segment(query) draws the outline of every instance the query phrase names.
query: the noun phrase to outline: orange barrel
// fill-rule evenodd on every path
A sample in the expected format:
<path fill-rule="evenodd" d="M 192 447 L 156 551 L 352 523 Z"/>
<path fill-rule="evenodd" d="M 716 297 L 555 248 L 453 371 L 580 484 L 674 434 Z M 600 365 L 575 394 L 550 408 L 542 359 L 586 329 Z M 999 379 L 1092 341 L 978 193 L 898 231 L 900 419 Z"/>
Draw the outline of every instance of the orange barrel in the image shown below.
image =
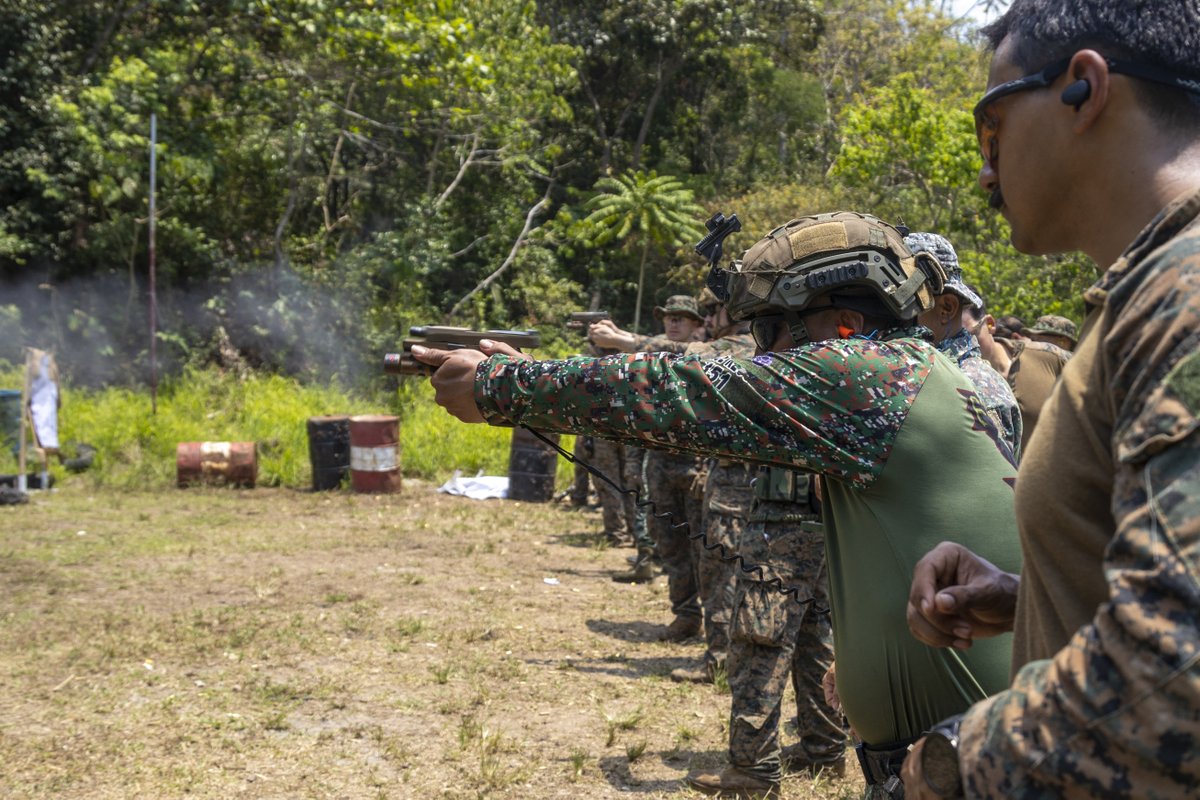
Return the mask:
<path fill-rule="evenodd" d="M 389 493 L 399 491 L 401 483 L 398 450 L 398 417 L 379 415 L 351 416 L 349 423 L 351 485 L 354 491 L 366 493 Z"/>
<path fill-rule="evenodd" d="M 339 488 L 348 475 L 350 466 L 350 437 L 348 416 L 317 416 L 308 418 L 307 429 L 312 476 L 312 487 L 315 492 Z"/>
<path fill-rule="evenodd" d="M 250 488 L 255 486 L 257 469 L 256 446 L 255 442 L 185 442 L 177 444 L 177 482 L 180 487 L 202 483 L 225 484 Z"/>
<path fill-rule="evenodd" d="M 518 427 L 513 429 L 510 453 L 508 499 L 547 503 L 553 498 L 558 454 L 552 447 L 539 439 L 526 429 Z M 557 444 L 559 437 L 557 433 L 543 435 Z"/>

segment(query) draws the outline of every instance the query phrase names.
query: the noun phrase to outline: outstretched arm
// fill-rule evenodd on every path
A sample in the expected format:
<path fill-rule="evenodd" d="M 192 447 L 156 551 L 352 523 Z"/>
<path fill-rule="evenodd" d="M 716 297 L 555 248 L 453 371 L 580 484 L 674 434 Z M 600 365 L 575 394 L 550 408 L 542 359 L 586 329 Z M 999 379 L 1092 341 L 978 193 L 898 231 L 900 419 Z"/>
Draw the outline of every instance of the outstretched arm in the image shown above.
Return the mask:
<path fill-rule="evenodd" d="M 441 404 L 461 420 L 506 425 L 524 424 L 539 430 L 590 435 L 679 452 L 747 460 L 821 472 L 862 488 L 871 484 L 886 464 L 892 445 L 934 361 L 935 351 L 921 343 L 905 339 L 889 342 L 837 340 L 749 359 L 651 354 L 618 355 L 560 361 L 529 361 L 501 351 L 486 361 L 481 353 L 424 351 L 417 357 L 440 368 L 432 381 Z"/>

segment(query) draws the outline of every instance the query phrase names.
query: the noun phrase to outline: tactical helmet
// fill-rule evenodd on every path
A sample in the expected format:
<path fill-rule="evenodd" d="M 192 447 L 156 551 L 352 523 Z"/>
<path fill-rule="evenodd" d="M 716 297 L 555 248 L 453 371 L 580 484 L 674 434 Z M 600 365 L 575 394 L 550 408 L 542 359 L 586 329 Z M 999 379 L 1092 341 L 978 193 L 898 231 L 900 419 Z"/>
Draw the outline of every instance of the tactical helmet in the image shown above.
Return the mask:
<path fill-rule="evenodd" d="M 902 321 L 915 318 L 917 314 L 932 307 L 935 295 L 942 292 L 946 274 L 934 255 L 926 253 L 914 257 L 899 230 L 873 216 L 851 212 L 836 212 L 798 218 L 777 228 L 753 246 L 728 271 L 728 310 L 733 319 L 744 320 L 767 314 L 785 313 L 799 322 L 799 313 L 818 298 L 833 294 L 839 305 L 852 309 L 855 295 L 875 309 Z"/>

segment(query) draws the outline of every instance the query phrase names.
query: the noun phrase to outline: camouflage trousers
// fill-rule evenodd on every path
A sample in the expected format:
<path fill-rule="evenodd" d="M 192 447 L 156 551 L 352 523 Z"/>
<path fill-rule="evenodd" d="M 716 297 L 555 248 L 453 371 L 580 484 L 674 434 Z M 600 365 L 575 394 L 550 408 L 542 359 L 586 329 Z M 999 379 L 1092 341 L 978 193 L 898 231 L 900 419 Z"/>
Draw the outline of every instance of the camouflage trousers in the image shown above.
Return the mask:
<path fill-rule="evenodd" d="M 583 506 L 587 505 L 589 493 L 589 483 L 590 475 L 583 466 L 581 462 L 592 464 L 594 457 L 594 449 L 593 438 L 586 436 L 576 436 L 573 453 L 575 460 L 572 485 L 568 492 L 571 505 L 576 506 Z"/>
<path fill-rule="evenodd" d="M 833 659 L 832 633 L 829 615 L 816 613 L 812 606 L 828 609 L 823 531 L 819 523 L 790 521 L 750 522 L 739 549 L 747 562 L 765 567 L 761 580 L 749 573 L 740 573 L 736 587 L 727 673 L 731 691 L 730 762 L 739 769 L 767 780 L 779 780 L 782 774 L 779 732 L 783 694 L 790 671 L 796 698 L 800 757 L 814 765 L 842 759 L 849 734 L 843 716 L 826 705 L 821 682 Z M 773 577 L 800 589 L 799 600 L 813 599 L 813 603 L 800 604 L 765 582 Z"/>
<path fill-rule="evenodd" d="M 631 537 L 635 518 L 635 503 L 632 495 L 625 494 L 597 477 L 594 483 L 601 507 L 605 535 L 611 538 L 624 539 Z M 591 465 L 620 485 L 622 485 L 625 467 L 625 449 L 622 444 L 595 437 Z"/>
<path fill-rule="evenodd" d="M 729 648 L 729 629 L 738 569 L 736 563 L 722 558 L 722 548 L 714 547 L 718 542 L 729 556 L 735 554 L 746 525 L 753 497 L 750 480 L 754 473 L 744 464 L 711 462 L 705 485 L 701 525 L 704 532 L 704 540 L 693 540 L 692 546 L 696 564 L 697 585 L 703 612 L 706 645 L 705 662 L 712 665 L 723 665 Z"/>
<path fill-rule="evenodd" d="M 673 613 L 677 616 L 699 617 L 701 613 L 698 597 L 695 565 L 688 530 L 696 530 L 700 522 L 699 505 L 691 500 L 692 485 L 699 470 L 696 457 L 676 455 L 655 450 L 647 452 L 645 466 L 647 494 L 654 505 L 653 513 L 648 519 L 648 526 L 668 580 L 668 591 Z"/>
<path fill-rule="evenodd" d="M 638 504 L 637 498 L 641 498 L 644 504 L 648 497 L 646 474 L 646 462 L 648 453 L 646 449 L 626 445 L 623 469 L 623 478 L 625 487 L 637 491 L 637 497 L 626 495 L 626 514 L 632 516 L 626 518 L 634 520 L 629 526 L 633 541 L 639 552 L 653 550 L 654 541 L 649 531 L 648 522 L 648 507 Z"/>

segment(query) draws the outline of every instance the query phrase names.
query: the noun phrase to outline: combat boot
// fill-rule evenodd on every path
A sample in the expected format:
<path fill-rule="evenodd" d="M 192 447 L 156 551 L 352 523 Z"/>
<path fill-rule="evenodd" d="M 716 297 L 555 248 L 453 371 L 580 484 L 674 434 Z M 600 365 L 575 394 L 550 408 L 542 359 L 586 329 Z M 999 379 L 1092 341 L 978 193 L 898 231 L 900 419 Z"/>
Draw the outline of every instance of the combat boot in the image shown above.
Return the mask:
<path fill-rule="evenodd" d="M 634 544 L 632 537 L 625 533 L 617 533 L 605 532 L 605 539 L 610 547 L 632 547 Z"/>
<path fill-rule="evenodd" d="M 715 674 L 718 666 L 709 660 L 705 660 L 700 666 L 692 668 L 683 667 L 672 670 L 670 677 L 672 681 L 677 682 L 706 683 L 710 684 L 715 683 Z"/>
<path fill-rule="evenodd" d="M 841 778 L 845 776 L 846 768 L 846 759 L 844 754 L 832 760 L 826 761 L 812 761 L 800 743 L 781 748 L 781 761 L 785 772 L 796 774 L 805 773 L 812 777 L 824 776 Z"/>
<path fill-rule="evenodd" d="M 731 765 L 719 773 L 701 773 L 690 775 L 686 779 L 689 786 L 702 793 L 725 798 L 779 798 L 780 783 L 760 778 L 747 773 Z"/>
<path fill-rule="evenodd" d="M 701 627 L 701 621 L 699 616 L 677 616 L 659 637 L 661 641 L 682 642 L 699 634 Z"/>
<path fill-rule="evenodd" d="M 648 558 L 636 562 L 630 571 L 616 573 L 611 577 L 614 582 L 626 583 L 645 584 L 654 582 L 655 576 L 655 569 L 651 560 Z"/>

